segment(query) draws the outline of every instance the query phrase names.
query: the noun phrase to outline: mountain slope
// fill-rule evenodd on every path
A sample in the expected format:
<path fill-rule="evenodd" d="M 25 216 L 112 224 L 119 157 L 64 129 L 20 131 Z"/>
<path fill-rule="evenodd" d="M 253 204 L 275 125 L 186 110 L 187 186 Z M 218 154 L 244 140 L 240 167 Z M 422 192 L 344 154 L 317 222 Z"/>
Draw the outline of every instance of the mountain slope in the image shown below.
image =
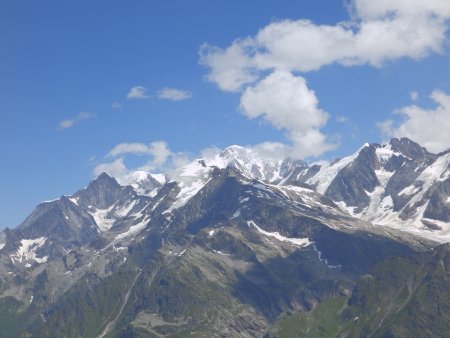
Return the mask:
<path fill-rule="evenodd" d="M 441 161 L 445 163 L 445 154 L 434 155 L 404 140 L 392 140 L 390 145 L 366 145 L 355 155 L 330 165 L 309 167 L 302 161 L 280 160 L 266 161 L 248 149 L 235 146 L 214 157 L 196 160 L 163 176 L 135 173 L 119 180 L 123 185 L 107 174 L 102 174 L 79 192 L 41 205 L 17 229 L 7 229 L 2 236 L 5 245 L 0 249 L 0 317 L 11 318 L 0 323 L 0 331 L 17 336 L 94 337 L 222 336 L 239 337 L 281 335 L 290 318 L 302 318 L 311 329 L 326 317 L 330 324 L 324 332 L 330 336 L 389 333 L 396 337 L 411 332 L 402 324 L 411 318 L 419 318 L 425 323 L 431 323 L 434 319 L 419 312 L 416 317 L 411 317 L 409 306 L 416 301 L 425 305 L 417 292 L 430 292 L 431 297 L 443 297 L 446 292 L 446 269 L 446 256 L 447 248 L 425 238 L 389 227 L 380 227 L 364 220 L 372 204 L 417 181 Z M 444 187 L 434 187 L 429 196 L 439 200 L 448 192 Z M 441 185 L 442 174 L 436 174 L 432 185 Z M 389 309 L 383 317 L 376 309 L 384 306 Z M 372 297 L 385 287 L 386 297 Z M 443 324 L 433 333 L 442 333 L 447 327 Z M 331 312 L 323 311 L 327 304 L 334 304 Z M 438 281 L 440 286 L 432 292 L 428 289 Z M 443 310 L 443 322 L 449 317 Z M 345 207 L 353 213 L 341 211 Z M 409 293 L 400 293 L 404 287 Z"/>

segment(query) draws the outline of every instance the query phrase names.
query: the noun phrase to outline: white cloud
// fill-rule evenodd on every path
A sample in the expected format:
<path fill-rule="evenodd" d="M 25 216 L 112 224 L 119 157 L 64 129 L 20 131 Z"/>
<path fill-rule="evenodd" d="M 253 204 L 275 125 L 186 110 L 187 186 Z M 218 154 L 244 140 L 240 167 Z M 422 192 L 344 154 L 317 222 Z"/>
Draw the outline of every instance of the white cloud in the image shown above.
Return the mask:
<path fill-rule="evenodd" d="M 269 158 L 273 160 L 281 160 L 292 157 L 295 157 L 295 154 L 293 154 L 293 148 L 282 143 L 276 142 L 264 142 L 262 143 L 247 147 L 253 151 L 253 152 L 257 153 L 259 157 L 265 158 Z"/>
<path fill-rule="evenodd" d="M 125 175 L 129 172 L 128 168 L 125 166 L 123 158 L 119 158 L 111 162 L 105 163 L 100 164 L 95 167 L 93 172 L 94 176 L 97 176 L 104 172 L 105 172 L 115 177 L 121 177 Z"/>
<path fill-rule="evenodd" d="M 258 79 L 258 74 L 254 69 L 252 60 L 250 56 L 254 43 L 253 38 L 236 40 L 232 45 L 225 49 L 218 48 L 205 43 L 200 50 L 200 63 L 210 69 L 210 73 L 206 76 L 208 80 L 217 84 L 220 89 L 227 91 L 236 91 L 244 84 L 253 82 Z"/>
<path fill-rule="evenodd" d="M 157 94 L 160 99 L 175 101 L 179 101 L 188 99 L 192 97 L 192 93 L 188 91 L 178 89 L 174 88 L 164 88 L 160 90 L 159 90 Z"/>
<path fill-rule="evenodd" d="M 171 159 L 172 162 L 171 165 L 172 168 L 178 168 L 187 164 L 192 161 L 192 157 L 188 154 L 184 153 L 174 153 Z"/>
<path fill-rule="evenodd" d="M 127 154 L 133 154 L 137 155 L 150 154 L 150 149 L 149 145 L 141 143 L 122 143 L 117 145 L 108 153 L 108 157 L 114 157 L 121 156 Z"/>
<path fill-rule="evenodd" d="M 119 179 L 133 171 L 138 170 L 142 170 L 156 172 L 170 168 L 177 164 L 182 163 L 182 158 L 186 158 L 185 155 L 178 153 L 173 153 L 166 142 L 162 141 L 156 141 L 147 144 L 143 143 L 122 143 L 117 145 L 109 151 L 106 156 L 108 162 L 98 164 L 93 170 L 93 174 L 97 175 L 104 171 Z M 124 162 L 126 157 L 131 155 L 132 156 L 143 156 L 146 162 L 142 165 L 132 168 L 127 167 Z"/>
<path fill-rule="evenodd" d="M 400 108 L 395 112 L 401 116 L 402 121 L 398 124 L 393 119 L 382 122 L 378 126 L 382 133 L 389 137 L 406 137 L 414 140 L 432 152 L 438 152 L 446 150 L 450 147 L 450 95 L 440 91 L 434 91 L 430 98 L 436 103 L 436 107 L 428 109 L 413 105 Z"/>
<path fill-rule="evenodd" d="M 151 164 L 156 167 L 162 166 L 172 154 L 166 142 L 162 141 L 156 141 L 148 144 L 140 143 L 122 143 L 117 145 L 108 153 L 107 157 L 116 157 L 125 155 L 129 154 L 138 155 L 147 155 L 152 157 Z"/>
<path fill-rule="evenodd" d="M 143 86 L 139 85 L 138 86 L 132 87 L 128 93 L 127 96 L 128 99 L 148 99 L 149 97 L 149 95 L 147 93 L 147 88 Z"/>
<path fill-rule="evenodd" d="M 220 148 L 215 146 L 211 146 L 211 147 L 204 148 L 201 152 L 201 157 L 207 159 L 213 159 L 221 153 L 224 150 Z"/>
<path fill-rule="evenodd" d="M 83 120 L 89 119 L 95 117 L 95 114 L 87 112 L 80 112 L 75 118 L 71 119 L 67 119 L 60 122 L 59 121 L 58 130 L 62 130 L 71 128 Z"/>
<path fill-rule="evenodd" d="M 116 102 L 115 101 L 112 105 L 112 108 L 117 110 L 121 110 L 122 109 L 122 105 L 120 103 Z"/>
<path fill-rule="evenodd" d="M 293 149 L 292 156 L 298 158 L 317 156 L 328 150 L 333 149 L 334 145 L 328 143 L 325 136 L 319 131 L 326 123 L 329 115 L 318 107 L 319 102 L 314 92 L 308 88 L 307 84 L 305 79 L 285 71 L 275 71 L 264 79 L 252 87 L 248 87 L 244 92 L 241 98 L 240 106 L 243 114 L 252 119 L 261 117 L 278 129 L 286 131 L 286 135 L 292 143 Z"/>
<path fill-rule="evenodd" d="M 419 95 L 417 91 L 412 91 L 410 94 L 410 96 L 413 101 L 417 101 L 419 99 Z"/>
<path fill-rule="evenodd" d="M 304 73 L 318 70 L 327 65 L 338 64 L 346 67 L 362 65 L 380 67 L 388 63 L 402 58 L 421 59 L 433 53 L 442 53 L 447 40 L 446 36 L 450 17 L 450 0 L 351 0 L 348 6 L 349 20 L 330 25 L 319 25 L 309 20 L 282 20 L 273 22 L 259 30 L 256 35 L 235 40 L 228 47 L 222 48 L 205 44 L 200 48 L 200 63 L 208 69 L 207 79 L 216 84 L 222 91 L 242 92 L 241 107 L 244 114 L 250 118 L 261 117 L 277 128 L 285 131 L 292 144 L 293 155 L 297 157 L 316 156 L 336 146 L 327 142 L 327 136 L 320 132 L 327 122 L 328 114 L 318 108 L 318 101 L 313 91 L 307 88 L 305 80 L 292 74 Z"/>
<path fill-rule="evenodd" d="M 345 123 L 349 122 L 349 119 L 347 117 L 343 116 L 337 116 L 336 119 L 337 122 L 340 123 Z"/>
<path fill-rule="evenodd" d="M 429 0 L 425 1 L 421 0 L 379 0 L 375 1 L 371 0 L 356 0 L 351 3 L 353 10 L 357 12 L 359 17 L 368 19 L 381 17 L 393 14 L 404 16 L 430 15 L 444 18 L 448 18 L 450 15 L 450 3 L 446 0 Z"/>
<path fill-rule="evenodd" d="M 345 66 L 362 65 L 366 64 L 378 67 L 389 61 L 405 58 L 420 59 L 432 53 L 441 53 L 446 39 L 447 26 L 450 15 L 450 0 L 353 0 L 350 5 L 351 19 L 334 25 L 318 25 L 308 20 L 284 20 L 271 23 L 259 31 L 256 36 L 236 40 L 228 47 L 224 49 L 205 44 L 200 51 L 200 63 L 209 68 L 208 79 L 218 85 L 222 90 L 237 91 L 246 85 L 254 82 L 267 70 L 286 70 L 296 72 L 307 72 L 319 69 L 324 66 L 335 63 Z"/>
<path fill-rule="evenodd" d="M 154 142 L 149 145 L 149 152 L 153 157 L 153 161 L 152 161 L 155 166 L 162 166 L 172 154 L 166 142 L 162 141 L 156 141 L 158 142 Z"/>

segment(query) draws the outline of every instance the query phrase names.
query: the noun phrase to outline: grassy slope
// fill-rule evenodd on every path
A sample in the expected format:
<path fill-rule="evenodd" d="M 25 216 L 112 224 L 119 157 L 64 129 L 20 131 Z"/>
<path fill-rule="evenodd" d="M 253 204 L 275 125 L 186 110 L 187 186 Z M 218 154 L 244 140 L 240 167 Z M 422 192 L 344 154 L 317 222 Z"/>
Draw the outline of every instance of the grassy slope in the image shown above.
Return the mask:
<path fill-rule="evenodd" d="M 316 338 L 335 337 L 337 332 L 340 332 L 347 324 L 342 318 L 341 314 L 347 302 L 348 297 L 340 297 L 338 298 L 333 298 L 325 301 L 309 312 L 290 315 L 280 319 L 273 330 L 276 336 L 283 338 L 307 337 Z"/>

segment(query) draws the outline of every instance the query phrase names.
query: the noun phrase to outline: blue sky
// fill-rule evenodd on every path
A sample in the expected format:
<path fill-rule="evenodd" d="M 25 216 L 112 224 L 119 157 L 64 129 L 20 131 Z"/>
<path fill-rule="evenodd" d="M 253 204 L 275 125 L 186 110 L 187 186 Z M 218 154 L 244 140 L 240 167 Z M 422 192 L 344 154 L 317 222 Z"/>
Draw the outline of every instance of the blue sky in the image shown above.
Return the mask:
<path fill-rule="evenodd" d="M 333 158 L 351 153 L 365 142 L 380 142 L 392 136 L 409 136 L 437 151 L 450 147 L 450 137 L 444 135 L 450 119 L 450 71 L 447 30 L 450 10 L 446 0 L 379 1 L 376 9 L 366 0 L 347 1 L 333 0 L 173 1 L 29 1 L 5 0 L 0 3 L 0 113 L 1 161 L 0 228 L 17 226 L 40 201 L 72 193 L 86 185 L 98 169 L 121 160 L 127 170 L 147 164 L 154 170 L 168 165 L 167 158 L 176 163 L 200 154 L 203 149 L 213 146 L 223 148 L 231 144 L 256 145 L 266 141 L 285 144 L 287 154 L 312 160 Z M 391 27 L 381 40 L 376 34 L 388 20 Z M 121 144 L 129 145 L 113 155 L 111 151 Z M 285 88 L 275 97 L 273 88 Z M 232 49 L 239 52 L 239 59 L 229 53 Z M 253 78 L 241 81 L 248 73 Z M 231 70 L 236 78 L 226 75 Z"/>

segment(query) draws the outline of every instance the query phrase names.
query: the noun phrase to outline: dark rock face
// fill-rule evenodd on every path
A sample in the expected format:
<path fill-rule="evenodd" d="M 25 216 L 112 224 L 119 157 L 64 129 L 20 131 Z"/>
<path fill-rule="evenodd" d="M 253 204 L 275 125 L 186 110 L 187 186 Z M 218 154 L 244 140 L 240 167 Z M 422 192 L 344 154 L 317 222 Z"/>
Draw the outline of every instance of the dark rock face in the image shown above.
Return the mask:
<path fill-rule="evenodd" d="M 85 208 L 93 207 L 99 209 L 105 209 L 118 202 L 134 197 L 135 193 L 133 189 L 129 186 L 124 187 L 120 186 L 114 178 L 103 172 L 101 175 L 90 183 L 87 188 L 81 190 L 72 196 L 78 199 L 78 204 Z"/>
<path fill-rule="evenodd" d="M 370 145 L 363 148 L 354 161 L 340 171 L 333 180 L 324 195 L 335 201 L 343 201 L 348 205 L 355 206 L 360 210 L 368 205 L 369 199 L 367 192 L 372 192 L 379 183 L 378 179 L 374 171 L 379 167 L 379 164 L 375 152 L 375 145 Z"/>
<path fill-rule="evenodd" d="M 450 222 L 450 198 L 449 200 L 450 192 L 450 179 L 447 179 L 439 184 L 429 198 L 429 202 L 426 209 L 424 213 L 424 217 L 444 222 Z"/>
<path fill-rule="evenodd" d="M 356 212 L 360 212 L 363 208 L 368 206 L 370 199 L 367 193 L 373 192 L 376 187 L 381 184 L 374 170 L 382 170 L 393 173 L 392 177 L 388 180 L 383 196 L 391 196 L 394 206 L 394 211 L 398 211 L 404 207 L 409 200 L 408 195 L 398 195 L 402 190 L 412 184 L 424 169 L 436 159 L 436 155 L 430 154 L 425 148 L 421 147 L 416 143 L 406 138 L 401 139 L 392 139 L 390 143 L 392 150 L 398 153 L 389 158 L 385 163 L 382 163 L 375 153 L 381 146 L 377 144 L 372 144 L 363 148 L 353 162 L 339 172 L 328 188 L 325 194 L 335 201 L 343 201 L 349 206 L 357 206 Z"/>
<path fill-rule="evenodd" d="M 22 238 L 29 238 L 46 237 L 63 245 L 68 243 L 69 247 L 76 245 L 81 245 L 94 239 L 97 235 L 97 231 L 95 223 L 91 215 L 64 196 L 58 200 L 40 204 L 36 209 L 17 229 Z"/>
<path fill-rule="evenodd" d="M 296 176 L 292 176 L 285 180 L 286 184 L 316 188 L 327 197 L 355 216 L 375 223 L 380 222 L 385 225 L 386 221 L 397 219 L 400 224 L 406 224 L 405 227 L 422 228 L 421 218 L 439 221 L 448 222 L 450 210 L 447 201 L 450 196 L 446 181 L 449 176 L 450 169 L 445 167 L 450 162 L 448 151 L 437 155 L 431 153 L 416 143 L 406 138 L 391 140 L 389 144 L 367 144 L 352 156 L 321 167 L 301 169 L 300 174 Z"/>
<path fill-rule="evenodd" d="M 433 161 L 437 156 L 430 153 L 423 147 L 411 140 L 406 138 L 398 139 L 394 138 L 389 142 L 393 150 L 402 154 L 408 158 L 412 160 L 419 161 Z"/>

